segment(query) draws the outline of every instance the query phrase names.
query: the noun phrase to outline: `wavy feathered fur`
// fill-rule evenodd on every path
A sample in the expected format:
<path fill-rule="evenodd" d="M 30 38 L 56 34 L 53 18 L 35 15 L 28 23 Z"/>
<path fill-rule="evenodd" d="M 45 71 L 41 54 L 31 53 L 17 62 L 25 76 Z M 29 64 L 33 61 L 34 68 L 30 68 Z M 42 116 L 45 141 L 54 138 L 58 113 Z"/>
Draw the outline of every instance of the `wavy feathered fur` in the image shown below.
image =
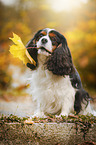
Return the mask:
<path fill-rule="evenodd" d="M 52 54 L 49 58 L 45 64 L 47 65 L 47 68 L 50 72 L 51 70 L 53 74 L 60 75 L 62 76 L 71 74 L 73 71 L 73 65 L 71 57 L 68 52 L 67 52 L 65 48 L 67 47 L 66 44 L 64 48 L 61 43 Z"/>

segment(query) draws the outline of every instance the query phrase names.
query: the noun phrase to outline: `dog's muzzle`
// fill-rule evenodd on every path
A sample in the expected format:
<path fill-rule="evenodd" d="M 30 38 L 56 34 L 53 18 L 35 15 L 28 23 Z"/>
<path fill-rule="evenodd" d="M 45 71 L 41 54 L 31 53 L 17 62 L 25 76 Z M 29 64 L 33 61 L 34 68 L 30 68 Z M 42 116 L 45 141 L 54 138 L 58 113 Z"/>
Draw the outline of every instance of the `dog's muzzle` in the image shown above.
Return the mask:
<path fill-rule="evenodd" d="M 41 41 L 42 44 L 45 44 L 49 41 L 45 38 L 43 38 Z"/>

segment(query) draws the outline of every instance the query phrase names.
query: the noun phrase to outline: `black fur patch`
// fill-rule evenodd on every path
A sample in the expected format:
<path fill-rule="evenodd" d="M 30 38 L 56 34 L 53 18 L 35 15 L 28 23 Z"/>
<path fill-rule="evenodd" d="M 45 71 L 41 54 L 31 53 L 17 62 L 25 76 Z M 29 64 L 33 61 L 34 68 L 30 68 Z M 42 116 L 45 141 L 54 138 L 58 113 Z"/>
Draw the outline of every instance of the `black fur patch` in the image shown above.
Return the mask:
<path fill-rule="evenodd" d="M 26 44 L 26 48 L 31 47 L 36 47 L 36 40 L 39 34 L 42 30 L 39 30 L 30 41 Z"/>
<path fill-rule="evenodd" d="M 75 68 L 74 67 L 74 71 L 71 75 L 70 73 L 70 78 L 72 86 L 77 89 L 80 89 L 82 86 L 82 84 L 79 74 Z"/>
<path fill-rule="evenodd" d="M 38 63 L 37 57 L 38 53 L 36 47 L 37 47 L 36 44 L 36 40 L 39 34 L 42 30 L 39 30 L 34 36 L 26 45 L 27 50 L 31 57 L 35 60 L 36 64 L 36 66 L 32 65 L 34 64 L 28 63 L 27 62 L 27 67 L 28 67 L 33 70 L 37 67 Z"/>
<path fill-rule="evenodd" d="M 62 46 L 65 50 L 67 54 L 68 54 L 70 58 L 72 58 L 71 55 L 70 49 L 68 47 L 67 41 L 65 37 L 57 31 L 53 30 L 51 32 L 55 34 L 55 36 L 56 34 L 58 38 L 57 43 L 58 41 L 58 47 L 60 43 L 61 45 L 62 43 Z"/>
<path fill-rule="evenodd" d="M 85 108 L 86 108 L 90 100 L 92 99 L 86 91 L 82 88 L 78 90 L 75 95 L 74 109 L 74 112 L 75 110 L 77 115 L 82 109 L 81 103 L 82 105 L 82 103 L 85 104 Z"/>
<path fill-rule="evenodd" d="M 72 73 L 73 69 L 73 65 L 72 60 L 69 54 L 66 50 L 66 46 L 67 48 L 66 44 L 64 48 L 62 45 L 59 45 L 54 51 L 50 57 L 49 55 L 49 57 L 46 63 L 45 63 L 48 70 L 51 71 L 52 71 L 53 74 L 60 75 L 68 75 Z"/>
<path fill-rule="evenodd" d="M 28 67 L 33 70 L 37 67 L 38 63 L 37 56 L 38 54 L 37 49 L 32 47 L 33 48 L 27 48 L 27 50 L 30 56 L 35 60 L 36 64 L 36 66 L 32 65 L 34 64 L 28 63 L 27 62 L 27 67 Z"/>

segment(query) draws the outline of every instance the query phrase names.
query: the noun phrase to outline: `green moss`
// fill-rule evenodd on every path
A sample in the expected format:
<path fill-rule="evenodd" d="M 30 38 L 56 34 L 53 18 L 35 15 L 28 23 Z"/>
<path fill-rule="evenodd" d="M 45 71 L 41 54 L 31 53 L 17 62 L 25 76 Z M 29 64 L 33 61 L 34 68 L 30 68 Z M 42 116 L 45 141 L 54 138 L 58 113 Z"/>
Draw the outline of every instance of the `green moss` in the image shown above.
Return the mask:
<path fill-rule="evenodd" d="M 3 115 L 0 117 L 0 124 L 1 122 L 4 123 L 6 122 L 7 123 L 12 123 L 16 122 L 21 123 L 27 119 L 29 119 L 24 117 L 22 118 L 21 118 L 11 114 L 11 115 L 7 117 Z"/>
<path fill-rule="evenodd" d="M 64 123 L 62 122 L 70 123 L 74 123 L 78 122 L 81 123 L 79 122 L 87 123 L 85 122 L 90 123 L 92 123 L 90 124 L 96 123 L 96 117 L 92 115 L 89 116 L 89 115 L 84 116 L 86 115 L 79 115 L 77 116 L 71 115 L 67 117 L 65 116 L 57 117 L 54 115 L 49 115 L 49 116 L 45 118 L 41 118 L 37 117 L 32 118 L 32 121 L 34 121 L 34 123 L 40 122 L 38 123 L 47 122 L 45 123 L 51 122 Z M 28 119 L 28 117 L 26 118 L 27 117 L 20 118 L 22 117 L 17 117 L 17 116 L 10 114 L 12 115 L 10 115 L 7 117 L 3 115 L 0 117 L 0 123 L 1 121 L 4 122 L 8 122 L 6 123 L 15 122 L 19 122 L 20 123 Z"/>

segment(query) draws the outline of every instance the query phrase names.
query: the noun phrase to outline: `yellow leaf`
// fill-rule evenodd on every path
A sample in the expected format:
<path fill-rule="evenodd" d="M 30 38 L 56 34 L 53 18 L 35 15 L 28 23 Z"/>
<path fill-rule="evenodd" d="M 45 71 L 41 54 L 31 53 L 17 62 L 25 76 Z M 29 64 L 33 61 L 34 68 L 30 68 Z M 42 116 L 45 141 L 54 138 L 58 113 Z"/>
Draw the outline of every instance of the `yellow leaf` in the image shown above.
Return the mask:
<path fill-rule="evenodd" d="M 9 49 L 10 52 L 13 56 L 18 58 L 22 61 L 24 61 L 22 62 L 26 65 L 28 63 L 34 64 L 36 67 L 36 63 L 32 57 L 28 54 L 27 50 L 22 42 L 20 37 L 14 33 L 13 34 L 13 38 L 8 38 L 10 39 L 15 43 L 11 46 L 10 47 L 10 51 Z"/>

